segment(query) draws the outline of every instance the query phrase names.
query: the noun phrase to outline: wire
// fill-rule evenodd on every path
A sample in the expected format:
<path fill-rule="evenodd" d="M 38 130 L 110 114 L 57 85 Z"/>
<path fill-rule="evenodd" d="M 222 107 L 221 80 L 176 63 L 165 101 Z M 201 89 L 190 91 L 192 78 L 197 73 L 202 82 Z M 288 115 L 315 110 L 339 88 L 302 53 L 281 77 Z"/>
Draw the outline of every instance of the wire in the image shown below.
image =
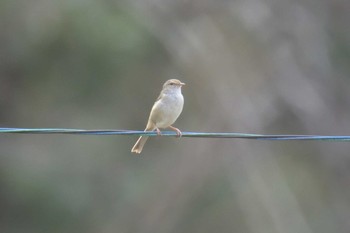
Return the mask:
<path fill-rule="evenodd" d="M 314 135 L 269 135 L 257 134 L 235 133 L 219 133 L 197 132 L 182 132 L 182 137 L 209 138 L 222 138 L 243 139 L 266 140 L 303 140 L 326 141 L 350 141 L 350 136 L 336 136 Z M 0 133 L 5 134 L 62 134 L 85 135 L 118 135 L 149 136 L 158 136 L 156 132 L 145 131 L 123 130 L 118 130 L 102 129 L 94 130 L 76 129 L 54 128 L 0 128 Z M 175 132 L 171 131 L 165 131 L 160 134 L 163 136 L 177 136 Z"/>

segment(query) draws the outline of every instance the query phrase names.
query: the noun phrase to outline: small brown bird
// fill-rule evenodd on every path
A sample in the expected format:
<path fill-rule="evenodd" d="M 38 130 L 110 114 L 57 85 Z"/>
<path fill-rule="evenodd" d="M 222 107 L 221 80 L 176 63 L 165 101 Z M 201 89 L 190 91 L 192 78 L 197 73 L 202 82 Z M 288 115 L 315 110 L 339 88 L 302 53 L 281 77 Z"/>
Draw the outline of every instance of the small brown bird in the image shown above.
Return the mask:
<path fill-rule="evenodd" d="M 161 132 L 159 128 L 169 128 L 174 130 L 180 138 L 181 134 L 182 134 L 180 130 L 172 126 L 172 125 L 176 120 L 181 113 L 183 108 L 184 100 L 183 96 L 181 92 L 181 87 L 186 84 L 176 79 L 170 79 L 164 83 L 163 88 L 158 98 L 154 104 L 151 110 L 146 128 L 144 131 L 152 131 L 156 130 L 158 135 L 161 135 Z M 131 150 L 131 152 L 135 153 L 140 154 L 149 136 L 140 136 L 139 138 Z"/>

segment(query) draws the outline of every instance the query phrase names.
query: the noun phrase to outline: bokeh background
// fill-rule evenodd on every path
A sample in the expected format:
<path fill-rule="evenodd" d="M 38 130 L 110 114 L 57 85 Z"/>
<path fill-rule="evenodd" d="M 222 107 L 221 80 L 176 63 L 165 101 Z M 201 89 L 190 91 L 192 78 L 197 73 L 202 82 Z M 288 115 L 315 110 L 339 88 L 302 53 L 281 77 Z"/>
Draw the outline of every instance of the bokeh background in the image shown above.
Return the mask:
<path fill-rule="evenodd" d="M 350 2 L 346 0 L 231 0 L 207 1 L 165 0 L 0 0 L 0 127 L 50 127 L 96 129 L 144 129 L 150 109 L 166 79 L 177 78 L 187 84 L 183 90 L 185 101 L 184 111 L 174 126 L 184 131 L 221 132 L 239 132 L 269 134 L 301 134 L 350 135 Z M 132 136 L 10 135 L 0 135 L 0 232 L 67 232 L 105 233 L 118 232 L 186 232 L 309 233 L 350 232 L 350 143 L 300 141 L 278 142 L 221 139 L 153 138 L 147 142 L 141 157 L 131 154 L 130 150 L 137 138 Z"/>

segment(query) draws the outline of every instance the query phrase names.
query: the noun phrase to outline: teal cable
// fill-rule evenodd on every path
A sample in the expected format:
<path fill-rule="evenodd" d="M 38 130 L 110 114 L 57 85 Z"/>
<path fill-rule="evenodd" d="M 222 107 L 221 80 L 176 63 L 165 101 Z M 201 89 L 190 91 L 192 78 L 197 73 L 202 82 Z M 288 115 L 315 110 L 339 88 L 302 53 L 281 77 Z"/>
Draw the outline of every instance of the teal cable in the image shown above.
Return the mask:
<path fill-rule="evenodd" d="M 326 141 L 350 141 L 350 136 L 335 135 L 331 136 L 323 135 L 276 135 L 254 134 L 241 133 L 225 132 L 218 133 L 200 132 L 182 132 L 182 137 L 209 138 L 222 138 L 243 139 L 266 140 L 277 140 L 281 141 L 290 140 L 303 140 Z M 129 130 L 119 130 L 101 129 L 95 130 L 77 129 L 55 128 L 0 128 L 0 134 L 62 134 L 85 135 L 117 135 L 148 136 L 158 136 L 156 132 L 149 132 Z M 175 132 L 171 131 L 163 131 L 161 136 L 177 136 Z"/>

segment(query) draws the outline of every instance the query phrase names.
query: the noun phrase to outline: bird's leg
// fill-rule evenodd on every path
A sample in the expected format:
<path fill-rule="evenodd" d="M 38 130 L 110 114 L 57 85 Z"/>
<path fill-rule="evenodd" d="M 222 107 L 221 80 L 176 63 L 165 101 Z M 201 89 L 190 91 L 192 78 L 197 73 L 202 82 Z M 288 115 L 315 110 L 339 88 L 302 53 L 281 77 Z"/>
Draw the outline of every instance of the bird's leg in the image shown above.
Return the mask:
<path fill-rule="evenodd" d="M 182 133 L 179 129 L 172 126 L 169 126 L 169 128 L 175 131 L 176 131 L 177 137 L 181 137 L 182 135 Z"/>
<path fill-rule="evenodd" d="M 158 129 L 160 128 L 156 128 L 157 135 L 160 136 L 162 135 L 160 130 Z"/>

